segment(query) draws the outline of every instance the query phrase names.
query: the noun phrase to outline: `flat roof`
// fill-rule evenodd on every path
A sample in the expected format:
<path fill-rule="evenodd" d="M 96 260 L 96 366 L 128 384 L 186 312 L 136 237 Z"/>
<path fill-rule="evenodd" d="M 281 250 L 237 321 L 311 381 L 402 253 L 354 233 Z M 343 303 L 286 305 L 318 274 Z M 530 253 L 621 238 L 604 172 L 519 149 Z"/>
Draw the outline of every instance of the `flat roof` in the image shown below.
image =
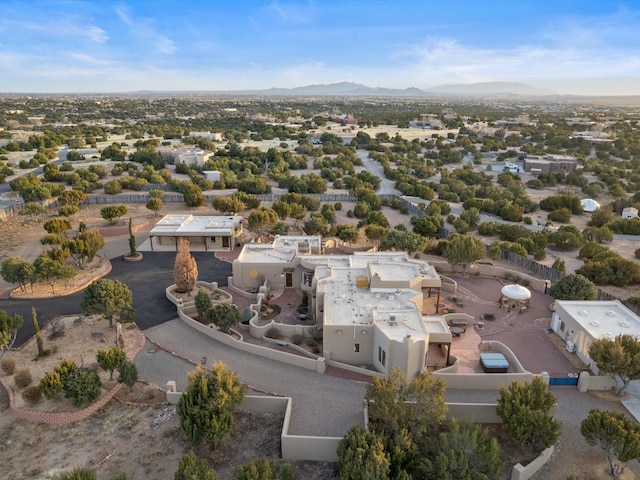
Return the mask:
<path fill-rule="evenodd" d="M 414 312 L 414 317 L 419 320 L 422 325 L 420 312 L 411 300 L 418 293 L 413 290 L 407 289 L 400 289 L 393 292 L 371 292 L 368 287 L 356 287 L 356 277 L 366 277 L 367 273 L 365 268 L 331 268 L 331 275 L 318 281 L 318 292 L 324 294 L 324 312 L 325 324 L 330 325 L 372 324 L 377 313 L 386 313 L 387 316 L 395 311 Z M 414 328 L 418 328 L 417 324 Z"/>
<path fill-rule="evenodd" d="M 242 222 L 242 216 L 205 216 L 186 214 L 174 214 L 172 215 L 167 215 L 158 221 L 150 233 L 150 236 L 212 236 L 224 234 L 229 235 L 234 228 Z"/>
<path fill-rule="evenodd" d="M 257 243 L 251 243 L 245 244 L 238 258 L 240 262 L 253 263 L 290 263 L 298 253 L 303 253 L 303 247 L 308 247 L 309 251 L 313 249 L 319 250 L 321 243 L 321 236 L 305 235 L 296 236 L 284 235 L 276 235 L 272 243 L 261 244 Z"/>
<path fill-rule="evenodd" d="M 563 309 L 591 335 L 594 339 L 607 338 L 612 339 L 621 334 L 630 334 L 640 337 L 640 317 L 617 300 L 607 301 L 574 301 L 556 300 L 555 303 Z"/>

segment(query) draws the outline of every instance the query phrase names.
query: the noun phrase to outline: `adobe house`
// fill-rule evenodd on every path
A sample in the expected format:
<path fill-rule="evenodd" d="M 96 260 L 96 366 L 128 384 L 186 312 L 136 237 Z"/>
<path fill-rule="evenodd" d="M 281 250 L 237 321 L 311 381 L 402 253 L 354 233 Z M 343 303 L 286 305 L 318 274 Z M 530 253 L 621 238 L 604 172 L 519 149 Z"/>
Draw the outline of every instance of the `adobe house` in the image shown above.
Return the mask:
<path fill-rule="evenodd" d="M 551 329 L 562 337 L 567 343 L 567 349 L 574 352 L 597 376 L 599 372 L 596 366 L 589 356 L 588 351 L 594 340 L 605 338 L 613 339 L 620 334 L 629 334 L 640 337 L 640 317 L 617 300 L 610 301 L 584 300 L 571 301 L 565 300 L 555 300 L 555 309 L 551 322 Z"/>
<path fill-rule="evenodd" d="M 434 268 L 425 261 L 412 259 L 404 252 L 357 252 L 352 255 L 322 255 L 320 236 L 276 236 L 272 244 L 247 243 L 238 258 L 233 263 L 233 285 L 243 289 L 255 289 L 266 282 L 271 289 L 297 288 L 310 294 L 312 315 L 323 335 L 323 357 L 354 365 L 373 365 L 379 372 L 387 374 L 393 367 L 400 367 L 410 379 L 426 369 L 428 345 L 434 343 L 451 346 L 452 333 L 441 316 L 423 316 L 424 292 L 430 297 L 434 291 L 440 299 L 441 280 Z"/>
<path fill-rule="evenodd" d="M 202 216 L 187 214 L 174 214 L 165 216 L 154 226 L 149 235 L 151 250 L 171 247 L 177 250 L 178 240 L 184 238 L 189 241 L 190 248 L 198 250 L 213 251 L 233 251 L 243 233 L 242 223 L 243 217 L 239 216 Z"/>

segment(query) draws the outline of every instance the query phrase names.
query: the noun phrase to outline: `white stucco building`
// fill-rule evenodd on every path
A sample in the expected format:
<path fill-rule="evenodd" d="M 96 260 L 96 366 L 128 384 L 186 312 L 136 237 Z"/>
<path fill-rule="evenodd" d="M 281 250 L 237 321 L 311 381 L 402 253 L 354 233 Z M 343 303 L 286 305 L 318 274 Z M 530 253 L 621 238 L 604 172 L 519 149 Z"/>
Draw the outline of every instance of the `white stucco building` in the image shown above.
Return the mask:
<path fill-rule="evenodd" d="M 572 350 L 575 348 L 575 354 L 596 374 L 600 373 L 588 354 L 589 349 L 594 340 L 605 338 L 613 339 L 617 336 L 623 334 L 630 334 L 640 338 L 640 317 L 617 300 L 607 301 L 593 301 L 583 300 L 577 301 L 555 300 L 555 310 L 552 316 L 551 329 L 562 337 L 566 341 L 571 343 L 567 347 Z"/>
<path fill-rule="evenodd" d="M 450 345 L 452 336 L 448 326 L 441 316 L 428 316 L 422 314 L 425 297 L 435 296 L 439 299 L 441 280 L 434 268 L 424 261 L 410 258 L 405 252 L 357 252 L 352 255 L 323 255 L 321 249 L 322 242 L 320 236 L 277 236 L 272 244 L 246 244 L 238 258 L 233 263 L 233 281 L 235 286 L 245 289 L 257 288 L 267 282 L 271 288 L 298 288 L 310 294 L 312 315 L 323 335 L 323 357 L 357 366 L 371 365 L 380 372 L 387 374 L 394 367 L 399 367 L 411 378 L 426 369 L 427 351 L 430 343 Z"/>
<path fill-rule="evenodd" d="M 239 239 L 243 233 L 242 222 L 244 217 L 238 216 L 203 216 L 187 214 L 175 214 L 166 216 L 159 220 L 150 233 L 149 237 L 151 250 L 169 247 L 177 249 L 179 239 L 184 238 L 190 242 L 190 249 L 210 251 L 232 251 L 238 244 Z"/>

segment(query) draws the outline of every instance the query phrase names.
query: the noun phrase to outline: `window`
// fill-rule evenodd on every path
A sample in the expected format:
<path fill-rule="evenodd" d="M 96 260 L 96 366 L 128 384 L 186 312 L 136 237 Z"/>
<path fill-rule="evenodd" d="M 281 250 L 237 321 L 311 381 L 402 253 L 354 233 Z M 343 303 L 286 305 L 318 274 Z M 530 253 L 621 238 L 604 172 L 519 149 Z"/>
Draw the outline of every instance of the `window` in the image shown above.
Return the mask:
<path fill-rule="evenodd" d="M 355 353 L 359 353 L 360 349 L 360 345 L 359 343 L 355 343 L 354 346 L 354 351 Z"/>
<path fill-rule="evenodd" d="M 386 351 L 384 351 L 379 345 L 378 350 L 378 360 L 381 364 L 383 366 L 387 365 L 386 364 Z"/>
<path fill-rule="evenodd" d="M 560 323 L 560 331 L 564 332 L 565 328 L 565 324 L 564 321 L 561 320 Z"/>

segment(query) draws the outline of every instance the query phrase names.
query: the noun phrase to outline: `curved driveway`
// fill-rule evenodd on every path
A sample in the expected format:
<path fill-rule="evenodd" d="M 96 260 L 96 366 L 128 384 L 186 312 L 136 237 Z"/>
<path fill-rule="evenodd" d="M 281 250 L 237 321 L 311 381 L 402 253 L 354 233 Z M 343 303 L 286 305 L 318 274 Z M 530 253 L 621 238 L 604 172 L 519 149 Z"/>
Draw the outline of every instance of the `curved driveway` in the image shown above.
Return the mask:
<path fill-rule="evenodd" d="M 144 330 L 176 318 L 175 306 L 165 298 L 165 288 L 173 283 L 173 268 L 176 252 L 144 252 L 144 260 L 137 262 L 124 262 L 121 256 L 112 259 L 112 270 L 105 278 L 122 281 L 131 289 L 133 296 L 133 306 L 137 313 L 136 324 Z M 71 295 L 37 300 L 0 299 L 0 309 L 10 314 L 19 313 L 24 317 L 25 321 L 19 330 L 14 347 L 18 347 L 35 334 L 30 320 L 32 306 L 36 308 L 40 326 L 45 325 L 56 316 L 80 314 L 83 291 Z M 231 274 L 231 264 L 215 258 L 212 252 L 193 252 L 192 256 L 197 260 L 200 281 L 217 282 L 222 286 L 226 286 L 228 278 Z"/>

